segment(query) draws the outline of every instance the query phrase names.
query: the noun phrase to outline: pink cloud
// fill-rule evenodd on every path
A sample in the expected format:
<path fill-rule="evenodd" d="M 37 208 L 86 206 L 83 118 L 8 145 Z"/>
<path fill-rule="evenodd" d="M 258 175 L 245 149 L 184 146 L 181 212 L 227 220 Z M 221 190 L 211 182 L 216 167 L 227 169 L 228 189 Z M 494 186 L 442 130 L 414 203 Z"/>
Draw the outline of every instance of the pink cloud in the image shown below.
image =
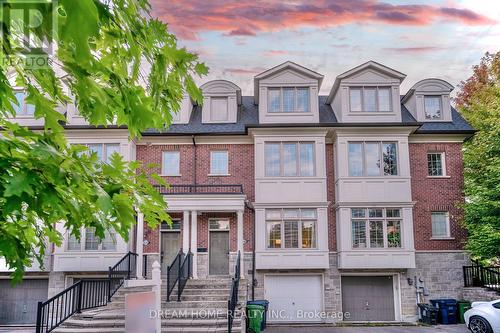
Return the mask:
<path fill-rule="evenodd" d="M 438 51 L 448 49 L 444 47 L 426 46 L 421 46 L 419 47 L 396 47 L 384 48 L 384 50 L 395 52 L 410 53 L 422 53 L 427 52 Z"/>
<path fill-rule="evenodd" d="M 269 56 L 278 56 L 285 55 L 289 54 L 289 52 L 284 50 L 270 50 L 265 52 L 265 54 Z"/>
<path fill-rule="evenodd" d="M 327 27 L 353 23 L 378 23 L 392 25 L 398 25 L 421 26 L 443 21 L 471 25 L 485 25 L 494 23 L 494 20 L 464 8 L 442 7 L 421 4 L 409 5 L 394 5 L 376 0 L 319 0 L 312 2 L 301 0 L 286 2 L 267 0 L 239 1 L 234 0 L 152 0 L 153 14 L 169 24 L 170 28 L 181 38 L 188 39 L 196 39 L 198 33 L 206 31 L 218 31 L 230 36 L 253 36 L 260 32 L 269 32 L 300 27 Z"/>
<path fill-rule="evenodd" d="M 262 72 L 266 69 L 258 67 L 256 68 L 249 68 L 251 69 L 243 68 L 232 68 L 226 69 L 225 68 L 224 73 L 228 73 L 236 75 L 239 75 L 244 74 L 242 75 L 251 74 L 257 74 Z"/>

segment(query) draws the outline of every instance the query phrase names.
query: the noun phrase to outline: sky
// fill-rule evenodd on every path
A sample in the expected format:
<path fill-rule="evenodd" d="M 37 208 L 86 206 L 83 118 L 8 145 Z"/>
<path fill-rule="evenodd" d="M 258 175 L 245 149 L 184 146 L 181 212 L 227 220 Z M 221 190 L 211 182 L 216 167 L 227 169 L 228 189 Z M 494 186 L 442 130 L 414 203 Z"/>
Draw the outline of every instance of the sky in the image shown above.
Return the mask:
<path fill-rule="evenodd" d="M 435 77 L 443 79 L 455 86 L 470 76 L 472 66 L 478 63 L 485 52 L 500 52 L 500 0 L 410 0 L 406 1 L 384 0 L 292 0 L 286 1 L 256 0 L 151 0 L 153 15 L 169 25 L 169 30 L 177 36 L 179 45 L 198 54 L 200 58 L 209 68 L 209 75 L 197 80 L 200 84 L 215 79 L 227 79 L 241 87 L 243 95 L 253 95 L 253 77 L 263 71 L 289 60 L 325 75 L 320 92 L 327 95 L 337 75 L 369 60 L 376 61 L 408 75 L 401 85 L 401 94 L 405 93 L 415 83 L 424 78 Z"/>

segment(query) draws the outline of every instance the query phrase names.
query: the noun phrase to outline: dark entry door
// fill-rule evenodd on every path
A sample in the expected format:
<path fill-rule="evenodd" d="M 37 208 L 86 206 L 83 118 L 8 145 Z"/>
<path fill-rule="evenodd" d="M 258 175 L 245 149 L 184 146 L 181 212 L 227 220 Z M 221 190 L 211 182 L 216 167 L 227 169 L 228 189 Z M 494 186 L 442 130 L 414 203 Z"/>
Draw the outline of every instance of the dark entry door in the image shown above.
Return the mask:
<path fill-rule="evenodd" d="M 161 269 L 162 273 L 166 274 L 167 270 L 167 266 L 170 265 L 179 251 L 180 246 L 179 245 L 180 232 L 161 232 L 161 265 L 162 265 Z"/>
<path fill-rule="evenodd" d="M 225 275 L 229 274 L 229 231 L 210 231 L 209 258 L 209 275 Z"/>
<path fill-rule="evenodd" d="M 345 320 L 354 321 L 395 321 L 393 282 L 393 276 L 342 276 L 341 281 L 343 310 L 344 314 L 349 313 L 349 318 L 346 317 Z"/>

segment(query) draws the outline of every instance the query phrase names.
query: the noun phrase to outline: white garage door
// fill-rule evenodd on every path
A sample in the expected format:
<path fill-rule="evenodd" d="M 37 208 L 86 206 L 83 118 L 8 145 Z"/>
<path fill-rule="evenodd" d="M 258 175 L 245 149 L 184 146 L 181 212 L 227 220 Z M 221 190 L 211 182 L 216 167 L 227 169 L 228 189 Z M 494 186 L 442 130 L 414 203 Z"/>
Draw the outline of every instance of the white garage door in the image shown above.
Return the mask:
<path fill-rule="evenodd" d="M 265 278 L 265 297 L 269 302 L 268 321 L 273 322 L 304 322 L 321 321 L 320 317 L 313 315 L 323 309 L 322 277 L 319 275 L 267 275 Z"/>
<path fill-rule="evenodd" d="M 37 308 L 37 302 L 47 300 L 48 290 L 48 279 L 26 279 L 13 287 L 10 280 L 0 280 L 0 325 L 33 324 L 36 322 Z"/>

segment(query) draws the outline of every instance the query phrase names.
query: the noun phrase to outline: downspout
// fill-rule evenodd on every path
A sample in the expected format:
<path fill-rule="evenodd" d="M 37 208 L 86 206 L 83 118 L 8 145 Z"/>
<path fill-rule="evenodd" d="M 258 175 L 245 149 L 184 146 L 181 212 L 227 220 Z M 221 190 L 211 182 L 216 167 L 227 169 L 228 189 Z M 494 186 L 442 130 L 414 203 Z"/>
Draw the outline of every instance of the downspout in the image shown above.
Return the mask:
<path fill-rule="evenodd" d="M 256 284 L 255 275 L 256 271 L 255 264 L 255 254 L 256 234 L 256 225 L 255 210 L 253 206 L 250 202 L 246 201 L 245 202 L 245 206 L 253 212 L 253 227 L 252 248 L 252 291 L 251 289 L 252 297 L 252 301 L 256 300 L 255 299 L 255 288 Z"/>
<path fill-rule="evenodd" d="M 196 192 L 197 180 L 197 147 L 195 137 L 197 136 L 193 135 L 192 136 L 192 140 L 194 148 L 193 165 L 194 163 L 193 170 L 193 178 L 195 189 L 194 189 Z"/>

